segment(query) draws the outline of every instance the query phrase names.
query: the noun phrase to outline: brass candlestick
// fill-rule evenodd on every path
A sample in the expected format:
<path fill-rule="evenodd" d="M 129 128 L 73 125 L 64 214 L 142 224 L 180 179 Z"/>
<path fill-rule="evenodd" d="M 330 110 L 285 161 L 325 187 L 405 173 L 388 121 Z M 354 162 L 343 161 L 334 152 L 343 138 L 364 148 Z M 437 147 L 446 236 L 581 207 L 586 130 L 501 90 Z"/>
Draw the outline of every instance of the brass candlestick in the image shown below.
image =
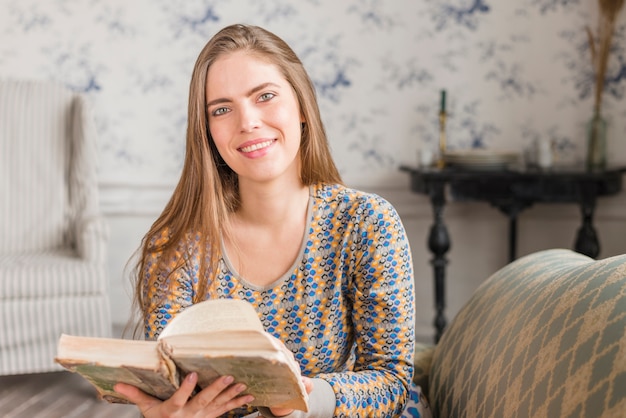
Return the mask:
<path fill-rule="evenodd" d="M 441 169 L 445 167 L 445 163 L 444 156 L 446 149 L 446 130 L 445 128 L 447 115 L 445 111 L 441 110 L 439 114 L 439 156 L 437 164 L 437 168 Z"/>

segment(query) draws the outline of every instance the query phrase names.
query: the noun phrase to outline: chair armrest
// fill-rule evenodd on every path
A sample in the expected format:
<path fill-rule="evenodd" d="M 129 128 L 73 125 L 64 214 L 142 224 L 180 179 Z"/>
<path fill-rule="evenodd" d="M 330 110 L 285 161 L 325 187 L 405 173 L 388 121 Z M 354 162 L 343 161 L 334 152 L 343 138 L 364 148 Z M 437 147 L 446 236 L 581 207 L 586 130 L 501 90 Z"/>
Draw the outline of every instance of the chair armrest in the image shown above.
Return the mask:
<path fill-rule="evenodd" d="M 422 393 L 428 398 L 429 380 L 432 358 L 435 350 L 435 346 L 429 344 L 415 343 L 414 372 L 413 382 L 422 388 Z"/>
<path fill-rule="evenodd" d="M 78 254 L 80 258 L 96 263 L 103 264 L 106 262 L 106 252 L 109 235 L 109 228 L 103 217 L 99 216 L 94 216 L 77 222 L 76 237 L 76 245 Z"/>

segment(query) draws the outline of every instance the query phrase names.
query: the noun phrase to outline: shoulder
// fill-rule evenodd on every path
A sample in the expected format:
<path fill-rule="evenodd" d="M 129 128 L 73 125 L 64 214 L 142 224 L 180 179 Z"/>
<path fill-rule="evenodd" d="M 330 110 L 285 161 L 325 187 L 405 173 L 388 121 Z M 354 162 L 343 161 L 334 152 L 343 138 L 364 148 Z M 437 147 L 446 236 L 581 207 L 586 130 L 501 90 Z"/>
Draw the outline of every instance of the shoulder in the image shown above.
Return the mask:
<path fill-rule="evenodd" d="M 367 218 L 373 217 L 377 218 L 390 217 L 394 218 L 398 217 L 396 210 L 386 199 L 374 193 L 367 192 L 351 188 L 338 184 L 328 184 L 321 183 L 313 185 L 312 194 L 319 209 L 323 211 L 338 211 L 355 216 Z"/>
<path fill-rule="evenodd" d="M 340 205 L 346 207 L 368 207 L 375 208 L 380 207 L 393 209 L 393 206 L 384 198 L 376 194 L 355 189 L 339 184 L 333 184 L 319 183 L 312 186 L 312 194 L 316 201 L 328 204 Z"/>
<path fill-rule="evenodd" d="M 194 231 L 187 231 L 181 234 L 174 234 L 170 227 L 165 227 L 147 238 L 148 242 L 147 252 L 149 257 L 155 257 L 160 258 L 165 255 L 167 259 L 183 257 L 186 258 L 193 257 L 199 250 L 204 243 L 202 239 L 202 235 L 198 232 Z"/>

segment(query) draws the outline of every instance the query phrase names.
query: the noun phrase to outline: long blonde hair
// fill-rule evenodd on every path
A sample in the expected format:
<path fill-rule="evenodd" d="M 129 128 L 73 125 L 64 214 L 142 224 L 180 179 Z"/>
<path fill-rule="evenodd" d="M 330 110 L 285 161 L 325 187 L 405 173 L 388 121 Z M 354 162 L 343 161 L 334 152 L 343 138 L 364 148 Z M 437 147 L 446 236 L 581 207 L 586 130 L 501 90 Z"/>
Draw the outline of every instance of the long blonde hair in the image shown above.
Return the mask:
<path fill-rule="evenodd" d="M 332 158 L 325 131 L 321 118 L 313 84 L 298 57 L 284 41 L 272 33 L 259 27 L 237 24 L 223 28 L 207 43 L 200 53 L 194 67 L 189 88 L 188 121 L 185 158 L 181 176 L 172 196 L 162 212 L 142 240 L 135 272 L 135 305 L 145 320 L 155 301 L 158 273 L 146 278 L 147 259 L 150 254 L 159 253 L 161 260 L 169 260 L 188 233 L 197 234 L 201 241 L 198 247 L 200 264 L 198 290 L 193 297 L 193 303 L 203 300 L 213 281 L 212 277 L 221 257 L 220 243 L 223 236 L 229 234 L 227 227 L 229 214 L 237 210 L 240 205 L 237 176 L 222 160 L 211 137 L 206 110 L 206 81 L 209 68 L 222 55 L 242 50 L 252 53 L 276 65 L 295 92 L 304 120 L 299 154 L 301 159 L 301 181 L 305 185 L 316 183 L 343 183 Z M 168 269 L 164 262 L 157 269 Z M 180 258 L 178 268 L 184 264 L 184 260 Z M 166 230 L 166 239 L 156 239 L 163 236 Z M 207 250 L 209 257 L 205 262 Z"/>

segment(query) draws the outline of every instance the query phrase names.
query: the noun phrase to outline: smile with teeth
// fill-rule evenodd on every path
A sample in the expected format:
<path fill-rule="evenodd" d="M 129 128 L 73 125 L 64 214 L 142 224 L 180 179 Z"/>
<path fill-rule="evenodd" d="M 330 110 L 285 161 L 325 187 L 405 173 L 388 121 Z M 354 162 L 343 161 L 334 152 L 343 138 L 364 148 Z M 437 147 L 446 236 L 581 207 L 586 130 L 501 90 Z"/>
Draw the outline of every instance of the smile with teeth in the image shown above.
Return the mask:
<path fill-rule="evenodd" d="M 245 153 L 247 153 L 255 151 L 270 146 L 273 142 L 273 140 L 268 140 L 266 141 L 265 141 L 254 144 L 240 148 L 239 150 Z"/>

